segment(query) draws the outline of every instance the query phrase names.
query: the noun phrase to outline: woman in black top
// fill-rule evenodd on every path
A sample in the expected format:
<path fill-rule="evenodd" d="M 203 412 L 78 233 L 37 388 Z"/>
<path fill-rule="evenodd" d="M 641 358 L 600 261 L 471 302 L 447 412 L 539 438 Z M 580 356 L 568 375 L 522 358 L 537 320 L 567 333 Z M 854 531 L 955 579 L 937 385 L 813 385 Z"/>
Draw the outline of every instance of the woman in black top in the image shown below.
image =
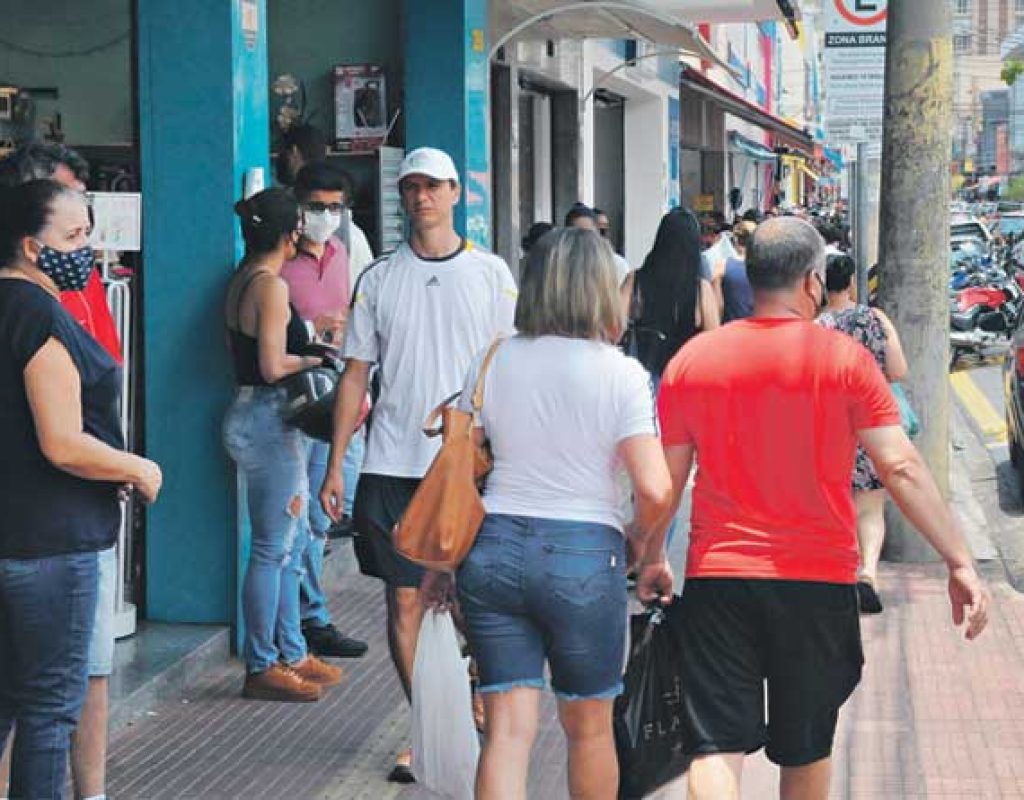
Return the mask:
<path fill-rule="evenodd" d="M 700 225 L 695 216 L 687 210 L 677 209 L 667 213 L 660 223 L 653 246 L 640 269 L 635 273 L 629 321 L 635 338 L 635 355 L 647 369 L 656 386 L 667 363 L 683 344 L 698 332 L 718 328 L 720 319 L 713 289 L 709 281 L 701 277 Z"/>
<path fill-rule="evenodd" d="M 119 489 L 131 484 L 148 503 L 156 499 L 163 479 L 156 463 L 125 452 L 119 419 L 120 369 L 110 356 L 59 304 L 59 291 L 82 289 L 93 267 L 85 196 L 47 179 L 0 191 L 0 522 L 0 748 L 15 725 L 10 797 L 62 798 L 70 735 L 76 725 L 87 683 L 87 655 L 97 596 L 97 553 L 113 545 L 120 521 Z"/>
<path fill-rule="evenodd" d="M 242 695 L 255 700 L 318 701 L 323 687 L 341 682 L 342 671 L 309 654 L 301 631 L 299 592 L 303 558 L 309 543 L 307 450 L 308 441 L 297 429 L 285 425 L 280 412 L 286 393 L 274 385 L 284 377 L 321 364 L 323 358 L 300 355 L 309 338 L 303 323 L 290 307 L 286 282 L 279 275 L 284 264 L 295 257 L 301 227 L 298 203 L 287 191 L 273 187 L 235 205 L 246 244 L 245 256 L 229 285 L 225 310 L 228 336 L 238 391 L 224 423 L 225 446 L 246 478 L 249 518 L 252 534 L 249 562 L 243 585 L 244 657 L 248 669 Z"/>

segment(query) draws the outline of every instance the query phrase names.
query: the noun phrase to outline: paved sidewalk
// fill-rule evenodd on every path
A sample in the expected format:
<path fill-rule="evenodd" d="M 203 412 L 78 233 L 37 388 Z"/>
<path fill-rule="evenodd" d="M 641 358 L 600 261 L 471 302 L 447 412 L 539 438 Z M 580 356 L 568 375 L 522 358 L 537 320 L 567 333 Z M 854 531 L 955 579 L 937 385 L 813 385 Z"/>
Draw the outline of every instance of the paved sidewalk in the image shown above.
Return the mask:
<path fill-rule="evenodd" d="M 996 598 L 989 629 L 977 643 L 966 643 L 951 626 L 942 567 L 883 565 L 880 580 L 885 613 L 862 621 L 866 664 L 863 682 L 841 716 L 832 797 L 839 799 L 954 798 L 1024 798 L 1024 597 L 1009 587 L 1000 561 L 986 564 Z M 116 800 L 160 798 L 277 798 L 331 800 L 419 800 L 430 795 L 415 787 L 399 787 L 383 781 L 396 752 L 408 743 L 408 713 L 388 658 L 383 626 L 383 594 L 379 583 L 352 573 L 351 547 L 346 542 L 329 560 L 329 585 L 338 588 L 331 605 L 342 630 L 371 642 L 367 657 L 344 663 L 348 679 L 319 703 L 298 705 L 252 702 L 241 700 L 242 666 L 235 661 L 212 673 L 180 702 L 166 704 L 113 738 L 109 761 L 110 796 Z M 545 722 L 534 751 L 529 797 L 541 800 L 565 798 L 565 747 L 555 720 L 553 699 L 545 698 Z M 999 530 L 1001 542 L 1024 533 L 1023 524 L 978 488 L 980 462 L 974 462 L 971 471 L 975 543 L 987 558 L 996 554 L 987 535 Z M 757 800 L 777 796 L 777 771 L 759 755 L 747 759 L 743 798 Z M 680 563 L 685 542 L 681 536 L 673 548 L 673 564 Z M 685 793 L 670 786 L 658 798 L 683 798 Z"/>
<path fill-rule="evenodd" d="M 1005 584 L 995 585 L 997 601 L 989 631 L 976 643 L 964 643 L 951 628 L 940 567 L 884 567 L 881 576 L 886 613 L 863 621 L 867 665 L 863 683 L 844 712 L 838 743 L 834 798 L 1024 798 L 1024 600 Z M 241 666 L 236 663 L 210 676 L 182 702 L 166 706 L 113 739 L 110 760 L 110 792 L 112 798 L 350 798 L 410 800 L 427 796 L 419 790 L 388 785 L 382 778 L 407 735 L 407 715 L 386 657 L 378 587 L 371 581 L 352 575 L 343 594 L 349 606 L 337 609 L 345 629 L 372 642 L 369 656 L 347 664 L 348 680 L 318 704 L 298 705 L 247 702 L 240 699 Z M 548 800 L 564 797 L 564 751 L 549 699 L 547 723 L 536 747 L 530 797 Z M 745 798 L 764 798 L 774 795 L 775 773 L 759 756 L 749 759 Z"/>

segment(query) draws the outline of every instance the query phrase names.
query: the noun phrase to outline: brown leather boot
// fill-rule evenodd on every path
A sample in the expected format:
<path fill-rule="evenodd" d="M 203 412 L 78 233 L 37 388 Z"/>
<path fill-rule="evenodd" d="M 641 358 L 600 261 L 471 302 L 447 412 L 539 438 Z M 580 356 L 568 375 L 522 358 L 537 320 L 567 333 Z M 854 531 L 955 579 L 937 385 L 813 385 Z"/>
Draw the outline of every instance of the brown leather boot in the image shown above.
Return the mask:
<path fill-rule="evenodd" d="M 319 686 L 302 678 L 294 669 L 282 664 L 274 664 L 263 672 L 247 674 L 242 695 L 248 699 L 293 702 L 317 702 L 323 694 Z"/>
<path fill-rule="evenodd" d="M 309 654 L 300 662 L 289 667 L 306 682 L 322 687 L 334 686 L 342 682 L 344 674 L 342 669 L 331 665 L 311 654 Z"/>

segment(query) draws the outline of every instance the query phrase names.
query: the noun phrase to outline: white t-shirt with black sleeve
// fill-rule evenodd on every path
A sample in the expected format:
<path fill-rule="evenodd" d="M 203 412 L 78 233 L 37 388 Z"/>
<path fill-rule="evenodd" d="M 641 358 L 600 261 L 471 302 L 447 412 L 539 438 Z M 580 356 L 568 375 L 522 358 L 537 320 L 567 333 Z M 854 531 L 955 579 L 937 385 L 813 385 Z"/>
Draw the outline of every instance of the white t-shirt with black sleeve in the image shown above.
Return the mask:
<path fill-rule="evenodd" d="M 502 259 L 466 241 L 455 255 L 439 260 L 420 258 L 407 243 L 366 269 L 355 288 L 342 351 L 343 358 L 379 364 L 380 395 L 375 406 L 362 472 L 395 477 L 420 478 L 425 474 L 440 445 L 440 438 L 428 439 L 421 430 L 428 413 L 445 398 L 460 390 L 473 357 L 500 335 L 513 332 L 514 309 L 518 294 L 511 272 Z"/>
<path fill-rule="evenodd" d="M 485 377 L 482 410 L 477 424 L 484 428 L 494 455 L 494 469 L 487 479 L 484 502 L 488 513 L 601 523 L 623 531 L 628 507 L 627 482 L 620 480 L 623 468 L 616 449 L 623 440 L 640 435 L 657 435 L 649 376 L 640 364 L 613 346 L 593 341 L 554 336 L 530 338 L 516 336 L 501 344 Z M 468 411 L 484 353 L 480 353 L 467 374 L 460 407 Z"/>

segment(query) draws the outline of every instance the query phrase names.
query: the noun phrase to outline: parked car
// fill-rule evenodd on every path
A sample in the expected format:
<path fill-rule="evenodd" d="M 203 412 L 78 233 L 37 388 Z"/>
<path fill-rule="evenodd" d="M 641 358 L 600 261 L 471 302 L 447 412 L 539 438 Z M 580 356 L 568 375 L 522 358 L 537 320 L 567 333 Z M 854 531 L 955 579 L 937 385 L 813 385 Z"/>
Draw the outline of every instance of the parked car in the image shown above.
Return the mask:
<path fill-rule="evenodd" d="M 955 245 L 963 240 L 972 239 L 982 240 L 990 248 L 993 238 L 992 234 L 987 225 L 977 218 L 969 215 L 953 215 L 950 226 L 950 234 L 951 244 Z"/>
<path fill-rule="evenodd" d="M 1002 213 L 996 225 L 996 232 L 1006 237 L 1011 235 L 1018 237 L 1024 233 L 1024 211 L 1007 211 Z"/>
<path fill-rule="evenodd" d="M 1021 325 L 1023 317 L 1018 319 L 1010 341 L 1010 348 L 1003 363 L 1003 389 L 1007 431 L 1011 462 L 1016 472 L 1020 486 L 1024 492 L 1024 325 Z"/>

